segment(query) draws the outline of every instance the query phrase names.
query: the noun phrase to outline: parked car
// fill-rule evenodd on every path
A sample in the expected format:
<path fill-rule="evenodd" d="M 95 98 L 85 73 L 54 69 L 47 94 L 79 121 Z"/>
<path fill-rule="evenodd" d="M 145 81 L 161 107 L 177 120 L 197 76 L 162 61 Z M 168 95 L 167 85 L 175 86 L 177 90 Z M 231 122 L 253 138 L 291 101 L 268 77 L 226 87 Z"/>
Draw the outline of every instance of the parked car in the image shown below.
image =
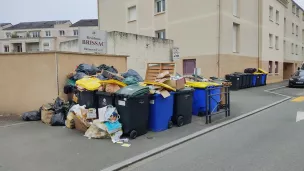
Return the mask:
<path fill-rule="evenodd" d="M 304 86 L 304 70 L 300 70 L 296 71 L 292 76 L 291 74 L 291 78 L 289 80 L 289 87 L 302 86 Z"/>

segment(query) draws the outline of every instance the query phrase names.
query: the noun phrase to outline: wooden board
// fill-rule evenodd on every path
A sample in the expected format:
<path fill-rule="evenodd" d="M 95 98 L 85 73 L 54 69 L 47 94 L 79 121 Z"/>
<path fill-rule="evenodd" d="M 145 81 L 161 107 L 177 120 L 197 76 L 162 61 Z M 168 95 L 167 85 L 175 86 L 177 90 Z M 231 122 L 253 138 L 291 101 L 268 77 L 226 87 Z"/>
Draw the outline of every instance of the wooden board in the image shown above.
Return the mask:
<path fill-rule="evenodd" d="M 146 75 L 145 80 L 148 81 L 155 81 L 157 75 L 165 71 L 169 71 L 170 75 L 174 75 L 175 69 L 175 63 L 148 63 L 147 66 Z"/>

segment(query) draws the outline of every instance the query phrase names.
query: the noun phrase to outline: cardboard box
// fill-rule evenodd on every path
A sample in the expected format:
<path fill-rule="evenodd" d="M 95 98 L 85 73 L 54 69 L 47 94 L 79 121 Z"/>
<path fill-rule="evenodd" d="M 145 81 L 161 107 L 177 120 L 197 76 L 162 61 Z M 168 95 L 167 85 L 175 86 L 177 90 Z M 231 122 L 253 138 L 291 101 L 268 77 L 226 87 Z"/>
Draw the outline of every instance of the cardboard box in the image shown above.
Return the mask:
<path fill-rule="evenodd" d="M 85 122 L 79 118 L 75 115 L 74 118 L 75 125 L 75 129 L 81 132 L 85 133 L 90 126 L 91 125 L 87 122 Z"/>
<path fill-rule="evenodd" d="M 41 121 L 46 124 L 50 125 L 51 123 L 52 116 L 54 115 L 54 111 L 50 110 L 41 110 Z"/>
<path fill-rule="evenodd" d="M 186 82 L 185 78 L 183 78 L 179 80 L 170 80 L 163 82 L 166 84 L 172 87 L 173 88 L 177 89 L 178 90 L 185 88 L 185 84 Z"/>

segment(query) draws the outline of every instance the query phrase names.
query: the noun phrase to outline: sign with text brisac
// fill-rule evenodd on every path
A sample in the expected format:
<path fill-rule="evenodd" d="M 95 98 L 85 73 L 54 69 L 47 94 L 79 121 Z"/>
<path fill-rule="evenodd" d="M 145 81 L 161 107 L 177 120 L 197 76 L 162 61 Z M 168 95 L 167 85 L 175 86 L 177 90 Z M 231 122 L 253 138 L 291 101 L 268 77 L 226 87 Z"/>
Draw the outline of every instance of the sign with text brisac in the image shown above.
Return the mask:
<path fill-rule="evenodd" d="M 79 48 L 80 52 L 85 53 L 107 54 L 107 32 L 100 30 L 91 29 L 87 28 L 79 28 L 78 40 L 79 42 Z"/>

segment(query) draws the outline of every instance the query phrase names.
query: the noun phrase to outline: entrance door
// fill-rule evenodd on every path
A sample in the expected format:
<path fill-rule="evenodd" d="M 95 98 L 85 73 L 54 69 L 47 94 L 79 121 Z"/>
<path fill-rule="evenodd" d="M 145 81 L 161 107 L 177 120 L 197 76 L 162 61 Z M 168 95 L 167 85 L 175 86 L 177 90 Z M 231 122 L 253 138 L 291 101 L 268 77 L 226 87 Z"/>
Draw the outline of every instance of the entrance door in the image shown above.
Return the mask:
<path fill-rule="evenodd" d="M 186 75 L 192 75 L 194 74 L 194 70 L 196 67 L 196 59 L 186 59 L 188 60 L 183 60 L 183 74 Z"/>
<path fill-rule="evenodd" d="M 289 79 L 290 77 L 294 72 L 294 65 L 295 64 L 291 63 L 284 62 L 283 67 L 284 67 L 283 70 L 283 79 Z"/>

